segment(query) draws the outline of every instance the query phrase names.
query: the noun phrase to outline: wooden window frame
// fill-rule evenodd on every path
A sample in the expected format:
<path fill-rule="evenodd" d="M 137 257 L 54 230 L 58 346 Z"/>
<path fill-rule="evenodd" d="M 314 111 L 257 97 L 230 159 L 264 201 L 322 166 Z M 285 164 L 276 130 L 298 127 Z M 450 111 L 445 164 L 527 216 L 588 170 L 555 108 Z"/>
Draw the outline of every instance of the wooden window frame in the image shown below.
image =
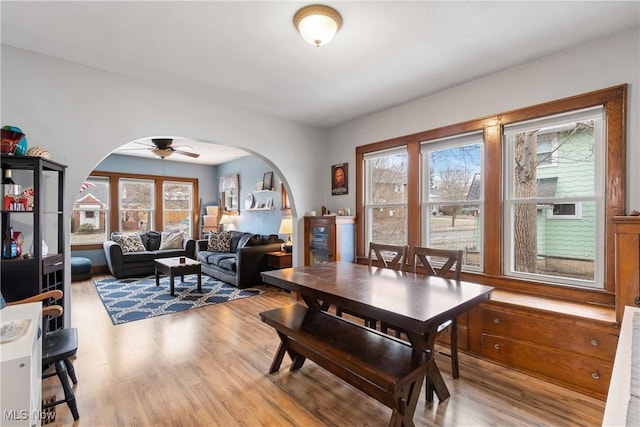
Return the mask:
<path fill-rule="evenodd" d="M 408 154 L 408 245 L 419 245 L 421 233 L 420 191 L 420 146 L 421 142 L 477 131 L 484 132 L 484 162 L 493 166 L 485 169 L 484 184 L 485 215 L 483 272 L 463 272 L 462 279 L 494 286 L 499 289 L 511 290 L 569 300 L 613 306 L 615 294 L 614 275 L 614 238 L 612 218 L 626 213 L 626 138 L 627 84 L 519 109 L 465 122 L 356 147 L 356 213 L 359 218 L 365 218 L 364 205 L 365 186 L 364 156 L 369 153 L 406 146 Z M 556 284 L 548 284 L 504 276 L 502 272 L 503 244 L 502 240 L 503 216 L 503 126 L 510 124 L 590 107 L 604 105 L 605 147 L 605 238 L 604 259 L 605 271 L 603 289 L 578 288 Z M 365 221 L 358 221 L 356 227 L 356 255 L 358 262 L 364 262 L 365 254 Z"/>
<path fill-rule="evenodd" d="M 149 175 L 95 171 L 90 174 L 90 177 L 103 177 L 109 179 L 110 202 L 109 211 L 109 229 L 111 232 L 119 230 L 119 190 L 118 179 L 137 179 L 150 180 L 154 182 L 154 196 L 156 201 L 160 200 L 160 204 L 156 202 L 154 212 L 154 223 L 153 230 L 161 230 L 163 226 L 163 198 L 162 191 L 164 182 L 184 182 L 193 184 L 193 205 L 192 210 L 193 214 L 192 229 L 191 233 L 194 239 L 199 237 L 198 225 L 199 221 L 199 212 L 197 204 L 199 199 L 199 189 L 198 185 L 199 181 L 197 178 L 171 177 L 167 176 Z M 102 244 L 91 244 L 87 245 L 72 245 L 70 250 L 93 250 L 102 248 Z M 116 208 L 112 209 L 115 203 Z"/>

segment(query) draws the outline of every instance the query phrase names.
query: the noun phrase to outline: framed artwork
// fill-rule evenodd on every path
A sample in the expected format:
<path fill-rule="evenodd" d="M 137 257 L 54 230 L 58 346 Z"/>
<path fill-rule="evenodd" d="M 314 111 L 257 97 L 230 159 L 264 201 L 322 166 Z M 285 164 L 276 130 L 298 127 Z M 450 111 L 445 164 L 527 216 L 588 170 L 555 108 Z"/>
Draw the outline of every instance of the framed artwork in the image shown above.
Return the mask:
<path fill-rule="evenodd" d="M 348 163 L 340 163 L 332 166 L 331 174 L 332 178 L 332 195 L 343 195 L 348 194 Z"/>
<path fill-rule="evenodd" d="M 263 181 L 262 190 L 272 190 L 273 188 L 272 182 L 273 178 L 273 172 L 265 172 L 263 176 Z"/>

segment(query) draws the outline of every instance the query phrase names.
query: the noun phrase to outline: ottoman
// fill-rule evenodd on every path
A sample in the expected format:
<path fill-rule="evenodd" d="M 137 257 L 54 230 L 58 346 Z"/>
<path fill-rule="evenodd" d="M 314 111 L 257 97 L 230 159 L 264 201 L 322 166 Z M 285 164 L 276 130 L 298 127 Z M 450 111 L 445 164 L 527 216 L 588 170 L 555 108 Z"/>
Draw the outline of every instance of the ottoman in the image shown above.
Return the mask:
<path fill-rule="evenodd" d="M 82 257 L 70 257 L 71 267 L 71 276 L 72 282 L 74 281 L 89 280 L 92 276 L 92 262 L 90 259 Z"/>

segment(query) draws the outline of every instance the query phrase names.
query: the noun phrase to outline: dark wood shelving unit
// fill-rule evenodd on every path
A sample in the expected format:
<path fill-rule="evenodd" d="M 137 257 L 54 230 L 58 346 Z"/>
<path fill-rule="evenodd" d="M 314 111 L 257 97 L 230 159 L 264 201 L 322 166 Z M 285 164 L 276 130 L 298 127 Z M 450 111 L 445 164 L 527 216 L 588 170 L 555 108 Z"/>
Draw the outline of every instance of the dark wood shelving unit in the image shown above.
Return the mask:
<path fill-rule="evenodd" d="M 29 247 L 23 246 L 21 257 L 14 259 L 1 259 L 2 294 L 8 302 L 25 298 L 54 289 L 64 290 L 65 264 L 65 244 L 63 208 L 64 199 L 65 165 L 40 157 L 1 155 L 2 177 L 6 170 L 12 170 L 14 182 L 22 186 L 24 190 L 29 187 L 33 187 L 33 204 L 23 211 L 4 210 L 3 203 L 1 214 L 3 239 L 9 226 L 19 225 L 19 229 L 25 237 L 31 237 L 32 245 L 31 258 L 23 258 L 29 251 Z M 51 320 L 50 330 L 60 329 L 64 326 L 64 315 Z M 43 255 L 42 240 L 48 244 L 48 255 Z M 45 226 L 49 231 L 45 237 Z M 58 303 L 64 305 L 64 299 Z"/>

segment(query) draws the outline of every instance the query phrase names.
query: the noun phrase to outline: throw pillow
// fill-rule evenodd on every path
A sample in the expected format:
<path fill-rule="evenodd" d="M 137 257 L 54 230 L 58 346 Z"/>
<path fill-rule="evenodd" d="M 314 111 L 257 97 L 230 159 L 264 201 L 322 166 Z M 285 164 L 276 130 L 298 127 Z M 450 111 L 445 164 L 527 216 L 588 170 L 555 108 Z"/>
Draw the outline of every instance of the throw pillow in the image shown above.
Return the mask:
<path fill-rule="evenodd" d="M 207 251 L 214 252 L 230 252 L 230 248 L 231 238 L 229 232 L 223 231 L 221 232 L 210 232 L 208 242 Z"/>
<path fill-rule="evenodd" d="M 160 245 L 159 250 L 169 249 L 182 249 L 183 246 L 184 234 L 183 232 L 162 232 L 161 237 Z"/>
<path fill-rule="evenodd" d="M 122 247 L 123 253 L 136 252 L 142 252 L 146 251 L 141 238 L 138 233 L 120 233 L 116 234 L 114 233 L 111 237 L 114 242 L 118 243 Z"/>

